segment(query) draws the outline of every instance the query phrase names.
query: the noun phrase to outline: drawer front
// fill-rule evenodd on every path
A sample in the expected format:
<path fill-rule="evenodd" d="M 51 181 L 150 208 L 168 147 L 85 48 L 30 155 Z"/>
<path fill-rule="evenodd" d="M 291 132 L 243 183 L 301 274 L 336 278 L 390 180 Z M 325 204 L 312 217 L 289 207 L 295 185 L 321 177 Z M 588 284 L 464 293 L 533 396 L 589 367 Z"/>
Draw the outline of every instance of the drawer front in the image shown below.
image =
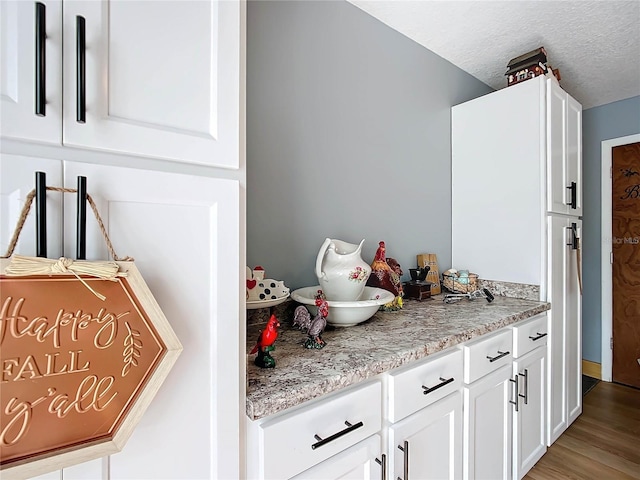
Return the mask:
<path fill-rule="evenodd" d="M 493 334 L 483 336 L 476 340 L 466 343 L 462 347 L 464 358 L 464 382 L 469 384 L 505 365 L 510 364 L 513 358 L 512 353 L 512 330 L 509 328 L 504 328 Z"/>
<path fill-rule="evenodd" d="M 511 327 L 513 331 L 513 354 L 514 358 L 520 357 L 540 346 L 546 345 L 548 328 L 547 323 L 547 316 L 546 313 L 527 320 L 519 322 Z"/>
<path fill-rule="evenodd" d="M 388 417 L 391 422 L 396 422 L 441 399 L 453 392 L 459 390 L 462 384 L 462 375 L 463 371 L 462 352 L 458 348 L 429 359 L 419 365 L 401 369 L 389 375 L 389 408 Z"/>
<path fill-rule="evenodd" d="M 376 382 L 366 386 L 335 395 L 296 410 L 264 423 L 260 427 L 260 444 L 264 446 L 260 456 L 265 478 L 289 478 L 350 447 L 360 441 L 380 431 L 382 414 L 381 382 Z"/>

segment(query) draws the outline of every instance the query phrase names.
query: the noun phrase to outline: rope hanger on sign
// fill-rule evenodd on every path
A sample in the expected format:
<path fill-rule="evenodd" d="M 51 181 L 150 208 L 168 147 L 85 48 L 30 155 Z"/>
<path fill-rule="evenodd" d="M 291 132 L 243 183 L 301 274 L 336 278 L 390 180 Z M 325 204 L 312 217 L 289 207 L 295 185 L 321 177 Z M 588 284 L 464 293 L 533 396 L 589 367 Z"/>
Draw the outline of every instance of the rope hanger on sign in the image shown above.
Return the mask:
<path fill-rule="evenodd" d="M 107 247 L 114 261 L 87 261 L 83 259 L 75 260 L 63 257 L 56 259 L 43 258 L 43 256 L 33 257 L 18 255 L 13 255 L 33 202 L 38 193 L 38 186 L 27 194 L 26 198 L 6 253 L 0 257 L 6 259 L 11 257 L 11 262 L 4 272 L 7 276 L 45 275 L 59 273 L 71 273 L 79 280 L 98 298 L 105 300 L 104 296 L 94 290 L 82 279 L 80 275 L 90 276 L 106 280 L 113 280 L 127 274 L 121 271 L 117 261 L 133 261 L 132 256 L 118 257 L 115 251 L 93 198 L 86 191 L 86 179 L 79 177 L 79 189 L 45 186 L 42 182 L 44 175 L 38 172 L 37 179 L 41 191 L 45 190 L 66 193 L 77 193 L 82 190 L 82 196 L 86 195 L 86 200 L 89 204 L 94 214 Z M 37 216 L 45 216 L 44 209 L 38 205 Z M 84 240 L 78 251 L 84 257 Z M 79 215 L 85 213 L 79 206 Z M 41 252 L 42 246 L 38 244 L 38 251 Z M 36 230 L 40 230 L 39 224 Z"/>

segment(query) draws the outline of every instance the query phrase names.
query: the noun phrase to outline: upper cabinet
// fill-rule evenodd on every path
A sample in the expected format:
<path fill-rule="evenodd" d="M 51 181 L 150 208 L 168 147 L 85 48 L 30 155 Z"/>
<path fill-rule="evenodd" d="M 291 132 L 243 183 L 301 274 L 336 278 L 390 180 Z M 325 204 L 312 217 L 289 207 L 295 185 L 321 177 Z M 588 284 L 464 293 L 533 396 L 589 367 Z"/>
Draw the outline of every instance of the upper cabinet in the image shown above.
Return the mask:
<path fill-rule="evenodd" d="M 576 216 L 582 216 L 582 170 L 581 166 L 582 150 L 582 108 L 580 104 L 563 90 L 553 79 L 546 81 L 547 85 L 546 100 L 546 130 L 547 206 L 547 212 L 566 214 Z"/>
<path fill-rule="evenodd" d="M 237 2 L 191 1 L 62 1 L 45 0 L 41 2 L 2 1 L 2 137 L 228 168 L 238 168 L 239 125 L 239 78 L 240 37 L 237 30 L 240 12 Z M 45 112 L 37 111 L 38 103 L 43 103 Z"/>
<path fill-rule="evenodd" d="M 581 105 L 560 88 L 555 79 L 540 76 L 452 107 L 452 264 L 472 269 L 488 279 L 538 285 L 544 285 L 545 243 L 544 214 L 559 214 L 577 217 L 582 215 Z"/>
<path fill-rule="evenodd" d="M 61 142 L 62 119 L 62 5 L 60 1 L 45 0 L 40 2 L 18 1 L 0 1 L 0 134 L 4 137 L 55 144 Z"/>

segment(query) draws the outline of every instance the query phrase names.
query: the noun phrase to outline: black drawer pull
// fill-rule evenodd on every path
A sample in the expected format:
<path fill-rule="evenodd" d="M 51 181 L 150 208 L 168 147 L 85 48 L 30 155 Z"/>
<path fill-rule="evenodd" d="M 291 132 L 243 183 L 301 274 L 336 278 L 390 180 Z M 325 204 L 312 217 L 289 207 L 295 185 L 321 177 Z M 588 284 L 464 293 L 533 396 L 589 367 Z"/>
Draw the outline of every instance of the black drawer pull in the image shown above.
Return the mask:
<path fill-rule="evenodd" d="M 515 412 L 519 412 L 519 376 L 516 374 L 514 379 L 509 379 L 510 383 L 514 383 L 514 400 L 509 400 L 509 403 L 513 404 L 515 407 Z"/>
<path fill-rule="evenodd" d="M 363 422 L 361 421 L 353 425 L 347 421 L 345 421 L 346 428 L 324 439 L 314 434 L 314 438 L 318 441 L 310 446 L 314 450 L 322 446 L 363 426 Z"/>
<path fill-rule="evenodd" d="M 529 337 L 532 341 L 536 341 L 548 335 L 546 334 L 548 333 L 542 333 L 536 332 L 536 336 L 529 336 Z"/>
<path fill-rule="evenodd" d="M 36 227 L 36 248 L 37 256 L 45 258 L 47 257 L 47 214 L 46 191 L 46 173 L 38 171 L 35 175 L 36 186 L 35 191 L 36 215 L 35 219 Z"/>
<path fill-rule="evenodd" d="M 406 439 L 402 445 L 397 446 L 398 449 L 403 452 L 403 477 L 397 477 L 397 480 L 409 480 L 409 443 Z"/>
<path fill-rule="evenodd" d="M 76 122 L 83 124 L 86 122 L 86 64 L 85 59 L 86 45 L 85 22 L 85 18 L 81 16 L 76 16 Z"/>
<path fill-rule="evenodd" d="M 529 391 L 528 384 L 528 369 L 524 369 L 524 374 L 522 374 L 518 373 L 519 376 L 523 376 L 524 378 L 525 383 L 524 388 L 524 395 L 520 394 L 518 394 L 519 397 L 524 398 L 524 404 L 527 405 L 528 403 L 528 389 Z"/>
<path fill-rule="evenodd" d="M 498 360 L 510 354 L 510 352 L 508 351 L 504 352 L 498 351 L 498 355 L 494 357 L 487 356 L 486 358 L 491 362 L 497 361 Z"/>
<path fill-rule="evenodd" d="M 375 458 L 375 462 L 379 464 L 381 467 L 381 480 L 387 480 L 387 476 L 386 472 L 387 468 L 387 459 L 386 454 L 381 454 L 381 460 L 377 458 Z"/>
<path fill-rule="evenodd" d="M 577 186 L 576 182 L 571 182 L 570 186 L 565 187 L 570 191 L 570 199 L 569 204 L 572 209 L 577 209 Z"/>
<path fill-rule="evenodd" d="M 35 7 L 35 114 L 38 116 L 46 116 L 46 6 L 40 2 L 36 2 Z"/>
<path fill-rule="evenodd" d="M 426 395 L 450 383 L 454 381 L 453 377 L 447 379 L 440 377 L 441 383 L 438 384 L 432 387 L 427 387 L 423 385 L 422 384 L 423 391 L 424 389 L 423 394 Z"/>

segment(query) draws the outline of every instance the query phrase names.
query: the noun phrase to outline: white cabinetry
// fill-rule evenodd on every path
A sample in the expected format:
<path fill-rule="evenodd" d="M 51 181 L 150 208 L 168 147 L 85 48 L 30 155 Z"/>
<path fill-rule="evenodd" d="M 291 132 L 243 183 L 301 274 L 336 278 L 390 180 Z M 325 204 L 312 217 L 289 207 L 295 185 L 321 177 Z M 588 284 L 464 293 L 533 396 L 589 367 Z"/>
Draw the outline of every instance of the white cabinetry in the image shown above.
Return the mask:
<path fill-rule="evenodd" d="M 564 91 L 554 80 L 547 80 L 546 109 L 546 133 L 547 137 L 546 148 L 547 212 L 578 216 L 582 216 L 582 143 L 581 138 L 582 124 L 581 120 L 582 112 L 581 105 Z"/>
<path fill-rule="evenodd" d="M 0 134 L 5 137 L 49 143 L 61 143 L 62 129 L 62 2 L 58 0 L 41 0 L 38 14 L 35 1 L 2 0 L 0 6 Z M 44 108 L 36 113 L 36 81 L 41 81 L 40 92 L 46 100 Z M 40 64 L 41 71 L 36 68 L 36 46 L 39 40 L 42 47 L 40 51 L 45 53 Z M 37 71 L 42 72 L 38 79 Z M 38 26 L 40 33 L 37 39 Z"/>
<path fill-rule="evenodd" d="M 418 412 L 389 427 L 389 436 L 390 478 L 397 479 L 415 478 L 452 479 L 460 478 L 462 471 L 462 399 L 459 390 L 422 409 Z"/>
<path fill-rule="evenodd" d="M 356 386 L 277 415 L 248 423 L 248 477 L 254 479 L 276 478 L 317 479 L 353 478 L 430 479 L 521 479 L 546 451 L 545 418 L 547 317 L 543 314 L 478 338 L 377 377 L 376 381 L 364 386 Z M 351 423 L 358 420 L 368 427 L 350 428 L 344 424 L 346 418 Z M 313 443 L 329 438 L 321 448 L 311 449 Z M 386 403 L 381 397 L 386 384 Z M 385 412 L 380 421 L 380 408 Z"/>
<path fill-rule="evenodd" d="M 0 158 L 2 228 L 1 243 L 4 251 L 27 192 L 33 188 L 34 170 L 46 171 L 48 185 L 75 187 L 77 174 L 86 176 L 90 193 L 98 205 L 103 220 L 117 253 L 134 257 L 137 265 L 185 349 L 168 378 L 162 386 L 122 452 L 100 461 L 89 462 L 64 470 L 64 477 L 74 478 L 72 471 L 82 472 L 77 478 L 123 479 L 128 478 L 233 478 L 238 476 L 240 440 L 230 432 L 239 430 L 239 419 L 228 412 L 237 411 L 239 403 L 239 365 L 221 360 L 237 355 L 239 344 L 228 339 L 239 339 L 239 230 L 239 185 L 237 181 L 95 165 L 89 165 L 7 155 Z M 48 192 L 48 257 L 75 257 L 75 195 Z M 89 211 L 87 218 L 87 259 L 108 259 L 109 255 L 96 222 Z M 22 234 L 18 252 L 27 255 L 35 255 L 32 213 Z M 158 438 L 182 438 L 180 442 L 158 442 Z M 217 331 L 217 318 L 224 324 L 224 336 Z M 103 463 L 108 466 L 108 475 L 102 477 Z M 215 352 L 219 361 L 211 361 L 211 352 Z M 67 222 L 63 231 L 63 216 Z"/>
<path fill-rule="evenodd" d="M 545 214 L 582 215 L 581 106 L 551 79 L 537 78 L 483 96 L 452 108 L 452 263 L 478 272 L 485 279 L 538 285 L 545 286 L 547 266 Z M 486 220 L 500 216 L 501 222 L 492 222 L 492 229 L 486 229 Z M 481 237 L 468 242 L 469 232 L 482 231 Z M 576 209 L 571 208 L 571 198 L 575 199 Z M 572 182 L 577 193 L 572 197 Z"/>
<path fill-rule="evenodd" d="M 252 478 L 269 479 L 282 479 L 291 478 L 323 462 L 322 472 L 328 472 L 335 468 L 339 470 L 344 467 L 332 466 L 334 455 L 345 452 L 357 443 L 379 433 L 382 425 L 382 395 L 380 382 L 376 381 L 367 385 L 331 395 L 283 414 L 255 422 L 250 422 L 248 426 L 248 450 L 253 455 L 249 462 L 248 476 Z M 343 466 L 345 461 L 352 466 L 351 460 L 335 460 Z M 380 455 L 381 446 L 378 442 L 378 449 L 375 455 Z"/>
<path fill-rule="evenodd" d="M 462 471 L 462 404 L 460 391 L 462 383 L 462 351 L 454 349 L 427 359 L 419 364 L 404 368 L 389 374 L 389 385 L 388 434 L 389 474 L 392 479 L 423 478 L 453 479 L 460 478 Z"/>
<path fill-rule="evenodd" d="M 378 377 L 377 381 L 361 387 L 357 386 L 278 415 L 248 423 L 248 477 L 257 479 L 316 478 L 406 478 L 405 467 L 410 473 L 408 478 L 460 478 L 462 471 L 462 352 L 458 349 L 450 349 L 427 359 Z M 387 385 L 388 401 L 383 404 L 382 383 Z M 387 421 L 383 424 L 383 409 Z M 319 442 L 323 443 L 312 449 Z"/>
<path fill-rule="evenodd" d="M 229 168 L 238 168 L 239 128 L 239 107 L 240 5 L 236 2 L 200 1 L 125 2 L 106 0 L 88 2 L 69 0 L 55 1 L 45 0 L 40 7 L 29 1 L 3 1 L 0 6 L 2 15 L 2 137 L 166 159 Z M 35 114 L 38 77 L 46 88 L 40 91 L 46 102 L 44 116 Z M 38 8 L 44 8 L 42 48 L 37 48 Z M 46 63 L 41 78 L 35 56 L 36 51 L 43 52 Z"/>
<path fill-rule="evenodd" d="M 206 1 L 140 1 L 0 0 L 0 245 L 4 254 L 27 193 L 34 188 L 36 171 L 46 172 L 48 186 L 76 188 L 78 176 L 87 176 L 87 190 L 95 200 L 117 254 L 132 256 L 185 349 L 121 453 L 48 473 L 47 478 L 98 478 L 105 480 L 132 478 L 241 478 L 244 472 L 241 418 L 231 412 L 239 412 L 244 374 L 239 361 L 243 339 L 244 295 L 240 294 L 244 269 L 244 193 L 246 173 L 240 161 L 244 95 L 240 73 L 244 6 L 242 2 Z M 48 257 L 75 257 L 75 196 L 48 191 L 47 196 Z M 86 122 L 77 122 L 76 27 L 78 15 L 85 18 Z M 110 258 L 90 210 L 87 217 L 87 256 L 89 260 Z M 15 252 L 26 255 L 36 254 L 33 207 Z M 160 172 L 168 167 L 156 158 L 199 164 L 199 176 Z M 36 75 L 36 15 L 40 10 L 42 23 L 43 76 Z M 44 111 L 36 115 L 37 77 L 43 79 Z M 145 170 L 117 167 L 137 156 Z M 185 165 L 173 164 L 172 172 L 195 171 Z"/>
<path fill-rule="evenodd" d="M 379 454 L 380 450 L 381 440 L 379 435 L 374 435 L 327 460 L 294 477 L 293 480 L 317 480 L 338 479 L 361 480 L 376 480 L 384 478 L 382 469 L 386 467 L 386 460 Z"/>
<path fill-rule="evenodd" d="M 39 171 L 45 173 L 49 185 L 63 186 L 63 165 L 62 161 L 15 155 L 0 155 L 0 254 L 4 255 L 10 242 L 27 196 L 35 186 L 35 172 Z M 46 197 L 48 256 L 54 258 L 62 256 L 63 237 L 62 233 L 63 203 L 62 193 L 48 192 Z M 35 209 L 33 205 L 20 235 L 15 253 L 23 255 L 34 256 L 36 251 Z"/>
<path fill-rule="evenodd" d="M 463 410 L 464 414 L 463 429 L 463 479 L 510 479 L 512 472 L 512 413 L 513 403 L 516 393 L 511 375 L 512 367 L 512 335 L 510 329 L 503 329 L 492 335 L 484 336 L 461 347 L 464 353 L 465 377 Z"/>
<path fill-rule="evenodd" d="M 568 217 L 548 217 L 549 249 L 552 262 L 548 274 L 548 283 L 551 289 L 548 293 L 551 297 L 551 309 L 549 313 L 548 372 L 548 445 L 552 444 L 582 412 L 581 367 L 582 352 L 581 347 L 581 299 L 578 280 L 578 259 L 577 250 L 573 248 L 574 237 L 581 238 L 581 221 Z"/>
<path fill-rule="evenodd" d="M 540 286 L 540 299 L 552 303 L 548 317 L 547 386 L 547 441 L 549 446 L 581 412 L 580 384 L 581 374 L 581 294 L 578 282 L 578 256 L 576 252 L 580 248 L 582 200 L 581 106 L 557 85 L 555 80 L 541 76 L 470 101 L 452 108 L 452 264 L 477 272 L 485 279 Z M 487 229 L 486 222 L 490 217 L 501 218 Z M 469 242 L 469 232 L 481 232 L 480 236 Z"/>
<path fill-rule="evenodd" d="M 532 319 L 519 323 L 512 327 L 514 338 L 514 351 L 513 374 L 517 382 L 516 386 L 518 393 L 514 416 L 513 447 L 513 479 L 520 480 L 544 454 L 547 446 L 546 435 L 546 357 L 547 321 L 546 315 L 541 315 Z"/>
<path fill-rule="evenodd" d="M 512 452 L 511 448 L 512 436 L 512 407 L 510 401 L 514 394 L 514 389 L 511 382 L 511 366 L 505 366 L 464 388 L 464 435 L 463 474 L 465 479 L 506 479 L 511 478 Z"/>

